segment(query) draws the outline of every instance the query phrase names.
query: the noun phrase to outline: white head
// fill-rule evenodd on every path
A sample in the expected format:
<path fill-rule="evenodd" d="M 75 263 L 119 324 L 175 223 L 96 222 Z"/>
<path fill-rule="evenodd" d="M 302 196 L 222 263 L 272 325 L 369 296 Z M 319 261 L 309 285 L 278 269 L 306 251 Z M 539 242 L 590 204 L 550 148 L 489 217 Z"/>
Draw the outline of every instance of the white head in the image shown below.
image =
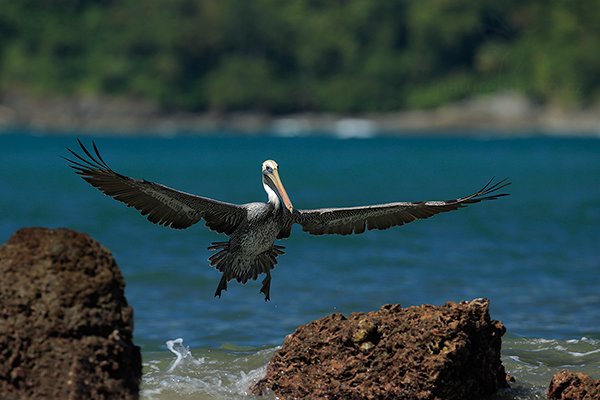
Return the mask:
<path fill-rule="evenodd" d="M 276 208 L 280 208 L 281 201 L 289 211 L 293 213 L 293 206 L 281 182 L 278 171 L 278 166 L 276 162 L 272 160 L 265 160 L 262 165 L 262 178 L 263 186 L 268 195 L 269 203 L 274 204 Z"/>

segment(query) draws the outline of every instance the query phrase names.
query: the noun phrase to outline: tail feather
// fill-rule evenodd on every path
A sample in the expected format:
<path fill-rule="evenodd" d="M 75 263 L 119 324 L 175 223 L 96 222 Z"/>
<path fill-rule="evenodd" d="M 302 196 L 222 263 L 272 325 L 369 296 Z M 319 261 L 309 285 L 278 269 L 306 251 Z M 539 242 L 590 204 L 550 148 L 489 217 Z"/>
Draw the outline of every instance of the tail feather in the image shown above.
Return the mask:
<path fill-rule="evenodd" d="M 212 242 L 210 246 L 207 248 L 210 250 L 215 250 L 225 248 L 229 249 L 229 241 L 223 241 L 221 242 Z"/>
<path fill-rule="evenodd" d="M 270 270 L 274 268 L 277 263 L 277 257 L 285 253 L 284 246 L 274 245 L 268 250 L 258 255 L 252 260 L 241 260 L 230 252 L 230 242 L 214 242 L 207 248 L 210 250 L 219 250 L 208 258 L 210 265 L 223 273 L 215 294 L 216 297 L 220 297 L 223 290 L 227 290 L 227 282 L 234 279 L 243 284 L 250 280 L 256 280 L 261 273 L 270 275 Z M 268 298 L 268 289 L 266 295 Z"/>
<path fill-rule="evenodd" d="M 271 250 L 272 253 L 275 253 L 275 255 L 281 255 L 285 253 L 286 252 L 282 250 L 286 248 L 285 247 L 280 245 L 273 245 L 273 247 Z"/>

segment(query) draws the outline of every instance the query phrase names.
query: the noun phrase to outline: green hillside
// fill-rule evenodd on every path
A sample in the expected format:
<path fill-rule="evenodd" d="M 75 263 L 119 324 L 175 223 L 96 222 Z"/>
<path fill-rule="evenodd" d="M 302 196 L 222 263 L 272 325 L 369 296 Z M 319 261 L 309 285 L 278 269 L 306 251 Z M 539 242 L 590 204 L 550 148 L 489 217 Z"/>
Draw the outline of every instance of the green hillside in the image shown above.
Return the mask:
<path fill-rule="evenodd" d="M 491 1 L 449 0 L 393 1 L 351 0 L 319 1 L 281 0 L 121 0 L 0 0 L 0 93 L 21 92 L 48 95 L 122 95 L 154 101 L 166 110 L 211 111 L 245 110 L 278 113 L 309 111 L 364 112 L 433 107 L 477 94 L 509 90 L 517 90 L 538 101 L 566 106 L 583 106 L 600 101 L 600 0 L 497 0 Z"/>

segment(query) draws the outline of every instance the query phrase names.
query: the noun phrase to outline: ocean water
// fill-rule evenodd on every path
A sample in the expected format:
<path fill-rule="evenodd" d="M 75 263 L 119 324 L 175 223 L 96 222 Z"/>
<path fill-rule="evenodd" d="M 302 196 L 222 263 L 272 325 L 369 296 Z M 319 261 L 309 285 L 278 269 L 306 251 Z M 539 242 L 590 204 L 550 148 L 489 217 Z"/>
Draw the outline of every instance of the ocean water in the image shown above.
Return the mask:
<path fill-rule="evenodd" d="M 552 374 L 566 367 L 600 377 L 600 142 L 598 138 L 535 137 L 504 138 L 486 134 L 469 137 L 380 137 L 344 140 L 325 136 L 283 138 L 272 136 L 243 137 L 232 135 L 157 137 L 148 136 L 94 137 L 105 159 L 117 172 L 154 181 L 185 191 L 235 203 L 267 200 L 260 181 L 261 162 L 269 157 L 278 161 L 282 179 L 296 209 L 348 206 L 405 200 L 437 200 L 463 196 L 480 188 L 492 177 L 511 179 L 510 196 L 387 230 L 348 236 L 310 236 L 296 227 L 289 239 L 279 242 L 287 248 L 273 274 L 270 303 L 259 294 L 260 280 L 241 285 L 233 281 L 221 299 L 212 297 L 221 275 L 207 264 L 209 242 L 224 239 L 200 223 L 180 232 L 151 224 L 134 211 L 100 193 L 72 173 L 61 156 L 67 156 L 66 146 L 76 149 L 75 135 L 44 136 L 26 132 L 0 134 L 0 241 L 5 242 L 16 229 L 26 226 L 67 227 L 88 233 L 112 251 L 127 281 L 126 295 L 135 312 L 135 342 L 141 346 L 144 360 L 143 399 L 246 399 L 249 385 L 261 376 L 270 357 L 286 336 L 299 325 L 332 313 L 374 310 L 389 302 L 405 305 L 434 304 L 484 297 L 491 299 L 491 317 L 502 321 L 508 329 L 503 341 L 503 363 L 517 381 L 512 388 L 497 395 L 496 399 L 543 399 Z"/>

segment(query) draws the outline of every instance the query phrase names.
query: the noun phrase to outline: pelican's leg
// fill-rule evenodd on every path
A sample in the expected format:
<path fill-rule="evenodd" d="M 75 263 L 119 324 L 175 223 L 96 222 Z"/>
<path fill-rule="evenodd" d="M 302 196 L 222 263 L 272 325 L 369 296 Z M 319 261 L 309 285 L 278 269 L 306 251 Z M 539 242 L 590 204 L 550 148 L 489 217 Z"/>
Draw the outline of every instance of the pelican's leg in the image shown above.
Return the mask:
<path fill-rule="evenodd" d="M 262 286 L 260 292 L 264 294 L 265 294 L 265 301 L 269 301 L 270 299 L 270 288 L 271 278 L 270 271 L 268 271 L 267 270 L 265 279 L 262 282 Z"/>
<path fill-rule="evenodd" d="M 215 297 L 221 297 L 221 294 L 222 290 L 227 290 L 227 280 L 224 273 L 223 272 L 222 276 L 215 293 Z"/>

